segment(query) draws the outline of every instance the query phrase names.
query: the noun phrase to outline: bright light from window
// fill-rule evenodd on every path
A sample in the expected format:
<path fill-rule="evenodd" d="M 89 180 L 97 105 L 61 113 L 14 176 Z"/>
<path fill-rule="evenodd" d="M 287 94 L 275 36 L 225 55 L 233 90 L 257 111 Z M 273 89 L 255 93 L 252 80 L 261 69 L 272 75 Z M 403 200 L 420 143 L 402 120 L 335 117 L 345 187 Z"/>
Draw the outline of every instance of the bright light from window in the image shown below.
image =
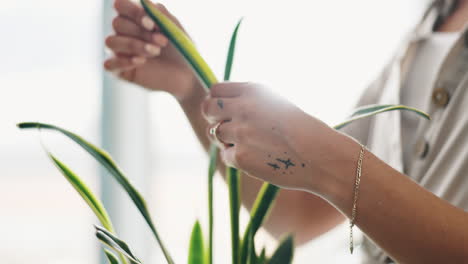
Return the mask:
<path fill-rule="evenodd" d="M 99 115 L 100 75 L 98 38 L 101 26 L 99 0 L 71 1 L 48 0 L 42 1 L 27 0 L 23 1 L 3 1 L 0 10 L 0 33 L 2 41 L 0 52 L 0 85 L 2 92 L 0 99 L 0 201 L 0 255 L 3 263 L 55 263 L 68 264 L 93 263 L 98 255 L 92 225 L 95 217 L 69 185 L 48 161 L 41 149 L 36 131 L 23 132 L 18 130 L 14 124 L 21 121 L 36 121 L 49 122 L 71 128 L 96 142 L 96 128 Z M 61 137 L 44 136 L 46 143 L 96 189 L 96 170 L 91 160 Z"/>

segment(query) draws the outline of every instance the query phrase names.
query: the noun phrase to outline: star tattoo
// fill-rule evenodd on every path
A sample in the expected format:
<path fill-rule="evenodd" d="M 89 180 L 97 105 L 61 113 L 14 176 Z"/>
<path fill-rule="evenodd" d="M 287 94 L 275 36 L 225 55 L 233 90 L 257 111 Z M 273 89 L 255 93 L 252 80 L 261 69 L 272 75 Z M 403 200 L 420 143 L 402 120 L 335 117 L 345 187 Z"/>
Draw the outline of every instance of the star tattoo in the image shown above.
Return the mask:
<path fill-rule="evenodd" d="M 275 170 L 277 170 L 281 168 L 275 163 L 268 163 L 266 164 L 270 166 Z"/>
<path fill-rule="evenodd" d="M 224 104 L 222 100 L 223 99 L 219 99 L 217 100 L 217 104 L 222 110 L 224 108 Z"/>
<path fill-rule="evenodd" d="M 290 166 L 295 166 L 295 164 L 291 162 L 291 160 L 289 159 L 285 160 L 279 159 L 275 159 L 278 161 L 284 164 L 285 164 L 287 170 Z"/>

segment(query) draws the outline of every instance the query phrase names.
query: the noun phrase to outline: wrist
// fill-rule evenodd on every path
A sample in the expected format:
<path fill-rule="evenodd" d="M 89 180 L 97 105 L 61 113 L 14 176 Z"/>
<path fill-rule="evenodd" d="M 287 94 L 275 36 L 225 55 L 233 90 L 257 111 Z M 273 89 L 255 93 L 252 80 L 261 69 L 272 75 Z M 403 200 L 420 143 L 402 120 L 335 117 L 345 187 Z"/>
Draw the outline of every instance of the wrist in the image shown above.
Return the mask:
<path fill-rule="evenodd" d="M 351 204 L 356 177 L 358 163 L 361 145 L 353 139 L 334 130 L 333 142 L 327 150 L 329 159 L 322 162 L 324 166 L 323 170 L 325 175 L 326 175 L 318 185 L 318 191 L 322 197 L 336 205 L 339 204 Z M 345 208 L 351 208 L 349 205 Z"/>
<path fill-rule="evenodd" d="M 303 185 L 305 190 L 320 196 L 330 201 L 337 199 L 352 197 L 353 187 L 360 148 L 360 144 L 353 139 L 337 131 L 318 120 L 313 117 L 309 116 L 303 127 L 298 133 L 302 134 L 291 138 L 296 138 L 295 148 L 302 159 L 306 161 L 309 165 L 305 173 Z"/>
<path fill-rule="evenodd" d="M 206 92 L 203 87 L 199 80 L 193 74 L 191 81 L 188 83 L 186 88 L 180 90 L 184 91 L 183 92 L 179 94 L 173 94 L 174 97 L 178 102 L 181 106 L 186 106 L 192 104 L 193 104 L 194 100 L 200 100 L 200 98 L 204 98 L 206 96 Z"/>
<path fill-rule="evenodd" d="M 195 78 L 195 79 L 190 86 L 183 95 L 175 96 L 174 96 L 183 109 L 186 109 L 194 107 L 199 106 L 206 97 L 207 93 L 198 79 Z"/>

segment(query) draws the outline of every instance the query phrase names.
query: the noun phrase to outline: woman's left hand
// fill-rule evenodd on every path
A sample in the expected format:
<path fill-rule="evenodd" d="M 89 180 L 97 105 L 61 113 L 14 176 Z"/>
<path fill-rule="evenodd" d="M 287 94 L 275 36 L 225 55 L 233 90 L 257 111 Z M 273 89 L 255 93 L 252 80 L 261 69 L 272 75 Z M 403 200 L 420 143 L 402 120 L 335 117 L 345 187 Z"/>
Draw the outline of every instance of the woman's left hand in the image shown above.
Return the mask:
<path fill-rule="evenodd" d="M 216 127 L 216 137 L 210 136 L 217 142 L 221 149 L 221 157 L 227 165 L 237 168 L 250 175 L 284 188 L 306 190 L 311 191 L 310 187 L 317 179 L 317 175 L 322 175 L 314 160 L 318 159 L 324 149 L 320 147 L 320 143 L 310 142 L 323 139 L 323 135 L 335 131 L 324 123 L 308 115 L 286 100 L 273 94 L 260 85 L 249 83 L 221 83 L 213 86 L 210 95 L 203 104 L 203 112 L 205 117 L 211 125 L 208 131 L 212 131 Z M 307 145 L 314 145 L 318 148 L 312 153 L 307 149 Z"/>

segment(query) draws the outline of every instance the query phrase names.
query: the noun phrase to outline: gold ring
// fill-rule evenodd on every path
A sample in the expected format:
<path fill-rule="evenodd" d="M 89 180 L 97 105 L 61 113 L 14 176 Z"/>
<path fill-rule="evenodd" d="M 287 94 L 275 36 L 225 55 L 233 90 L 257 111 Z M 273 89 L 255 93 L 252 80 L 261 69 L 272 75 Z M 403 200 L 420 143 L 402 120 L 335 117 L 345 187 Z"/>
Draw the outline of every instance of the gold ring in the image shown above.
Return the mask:
<path fill-rule="evenodd" d="M 218 139 L 217 136 L 217 131 L 219 127 L 222 123 L 222 121 L 218 122 L 215 126 L 210 129 L 209 133 L 217 139 Z"/>
<path fill-rule="evenodd" d="M 218 140 L 218 142 L 223 144 L 225 143 L 221 141 L 218 137 L 218 130 L 219 126 L 224 122 L 222 121 L 221 121 L 217 123 L 214 127 L 210 128 L 209 134 L 213 136 L 217 142 Z"/>

